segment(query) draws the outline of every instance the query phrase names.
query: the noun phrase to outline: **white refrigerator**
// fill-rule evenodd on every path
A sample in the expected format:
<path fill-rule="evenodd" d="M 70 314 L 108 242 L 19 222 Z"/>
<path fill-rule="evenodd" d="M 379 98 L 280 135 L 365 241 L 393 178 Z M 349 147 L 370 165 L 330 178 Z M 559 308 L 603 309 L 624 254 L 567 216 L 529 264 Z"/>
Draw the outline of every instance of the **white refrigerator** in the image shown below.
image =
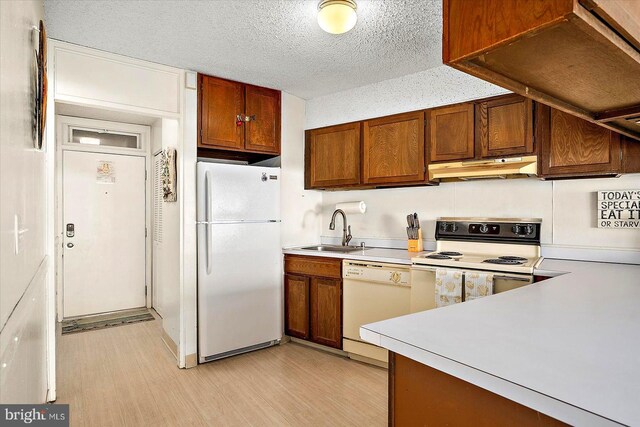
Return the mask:
<path fill-rule="evenodd" d="M 198 311 L 198 351 L 200 364 L 206 362 L 266 347 L 277 343 L 282 338 L 282 308 L 280 224 L 280 169 L 276 168 L 197 162 Z"/>

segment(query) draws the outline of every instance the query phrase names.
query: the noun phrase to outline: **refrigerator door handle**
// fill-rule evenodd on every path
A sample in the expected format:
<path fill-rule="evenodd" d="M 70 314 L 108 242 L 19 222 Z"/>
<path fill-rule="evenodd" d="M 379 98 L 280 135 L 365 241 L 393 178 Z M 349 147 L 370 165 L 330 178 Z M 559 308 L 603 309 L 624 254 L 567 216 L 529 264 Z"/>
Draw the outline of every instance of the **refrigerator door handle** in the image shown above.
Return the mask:
<path fill-rule="evenodd" d="M 213 257 L 212 238 L 211 234 L 212 230 L 212 225 L 210 224 L 211 218 L 212 205 L 211 194 L 211 172 L 206 170 L 205 177 L 205 190 L 206 212 L 206 255 L 207 259 L 206 264 L 206 271 L 207 275 L 211 274 L 211 270 L 213 261 Z"/>
<path fill-rule="evenodd" d="M 211 201 L 212 187 L 211 189 L 212 184 L 211 182 L 212 180 L 211 171 L 206 171 L 205 174 L 205 216 L 206 214 L 205 221 L 209 224 L 212 220 L 212 199 Z"/>
<path fill-rule="evenodd" d="M 209 224 L 206 224 L 206 258 L 207 256 L 206 265 L 206 271 L 207 275 L 211 274 L 213 259 L 212 237 L 211 234 L 213 225 Z"/>

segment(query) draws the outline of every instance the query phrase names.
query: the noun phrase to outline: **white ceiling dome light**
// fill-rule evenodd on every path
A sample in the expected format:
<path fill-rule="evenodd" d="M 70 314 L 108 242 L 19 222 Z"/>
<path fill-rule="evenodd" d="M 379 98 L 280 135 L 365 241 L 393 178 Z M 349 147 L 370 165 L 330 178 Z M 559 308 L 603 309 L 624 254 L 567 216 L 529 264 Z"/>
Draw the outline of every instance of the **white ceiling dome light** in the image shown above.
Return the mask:
<path fill-rule="evenodd" d="M 357 6 L 355 0 L 320 0 L 318 7 L 318 25 L 325 31 L 332 34 L 341 34 L 350 31 L 355 25 L 357 21 Z"/>

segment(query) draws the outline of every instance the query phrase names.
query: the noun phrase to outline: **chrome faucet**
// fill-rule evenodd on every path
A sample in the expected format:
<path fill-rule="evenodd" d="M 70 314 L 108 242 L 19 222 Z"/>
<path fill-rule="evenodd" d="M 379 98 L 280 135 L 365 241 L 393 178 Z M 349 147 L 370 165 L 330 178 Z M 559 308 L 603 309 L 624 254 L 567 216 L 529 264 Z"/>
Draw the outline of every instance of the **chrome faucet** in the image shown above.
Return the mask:
<path fill-rule="evenodd" d="M 337 214 L 341 214 L 343 219 L 343 227 L 342 246 L 347 246 L 352 238 L 351 231 L 351 227 L 347 225 L 347 220 L 344 211 L 340 209 L 336 209 L 333 214 L 329 227 L 330 230 L 335 230 L 335 221 Z"/>

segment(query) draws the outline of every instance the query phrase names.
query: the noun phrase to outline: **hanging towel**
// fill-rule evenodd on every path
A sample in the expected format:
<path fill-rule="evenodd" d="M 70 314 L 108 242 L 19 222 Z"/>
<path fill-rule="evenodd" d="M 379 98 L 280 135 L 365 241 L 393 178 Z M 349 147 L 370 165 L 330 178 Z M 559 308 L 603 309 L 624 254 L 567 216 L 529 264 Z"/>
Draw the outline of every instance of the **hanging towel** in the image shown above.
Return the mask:
<path fill-rule="evenodd" d="M 436 272 L 436 282 L 435 291 L 436 307 L 441 307 L 456 303 L 462 302 L 462 287 L 463 273 L 457 270 L 437 269 Z"/>
<path fill-rule="evenodd" d="M 465 272 L 465 301 L 469 301 L 475 299 L 487 296 L 493 294 L 493 274 L 473 272 Z"/>

